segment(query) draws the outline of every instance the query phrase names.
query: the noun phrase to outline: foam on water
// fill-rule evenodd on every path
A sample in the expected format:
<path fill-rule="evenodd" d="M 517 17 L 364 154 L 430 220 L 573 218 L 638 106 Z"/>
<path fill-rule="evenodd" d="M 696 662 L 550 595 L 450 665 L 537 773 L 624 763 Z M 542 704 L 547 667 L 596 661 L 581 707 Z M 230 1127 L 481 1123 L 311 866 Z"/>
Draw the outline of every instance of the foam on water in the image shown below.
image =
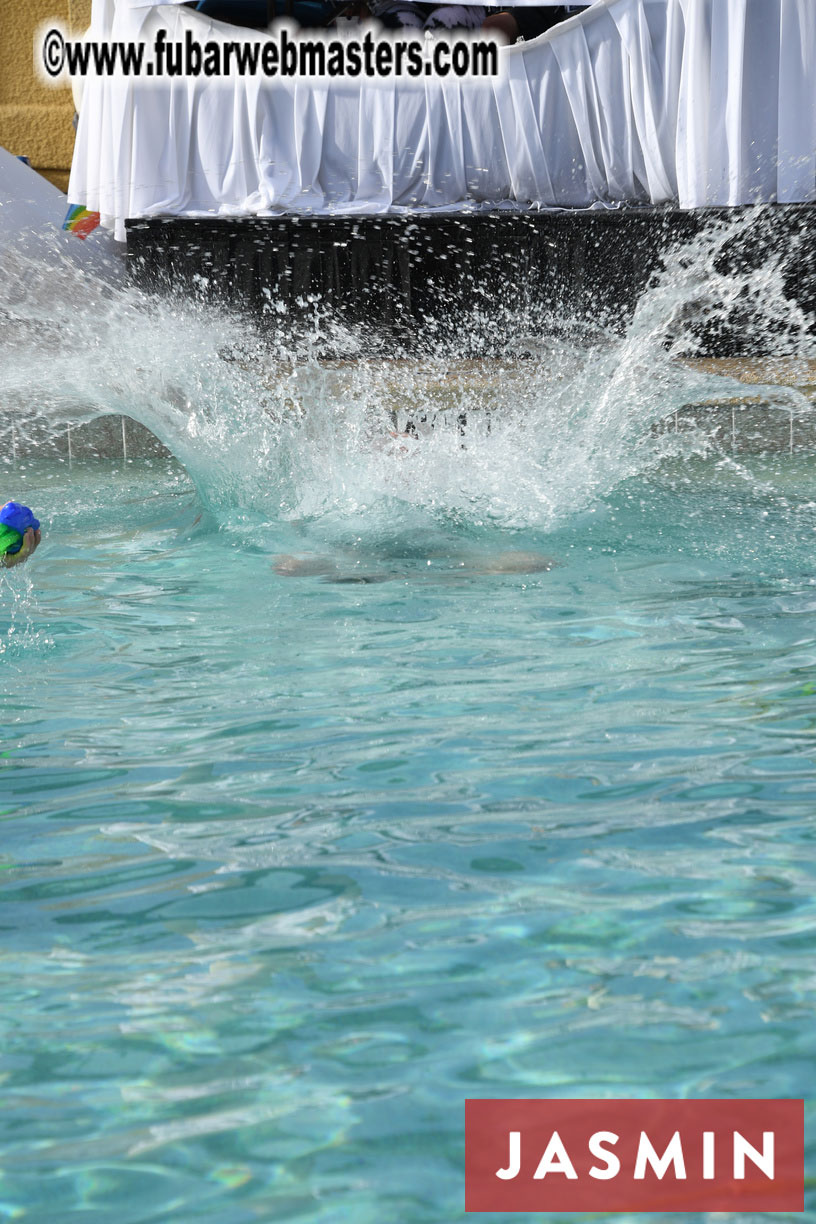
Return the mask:
<path fill-rule="evenodd" d="M 428 328 L 423 355 L 390 352 L 385 360 L 374 337 L 342 328 L 325 313 L 296 338 L 283 315 L 273 336 L 254 331 L 247 321 L 198 302 L 148 296 L 133 288 L 114 289 L 71 266 L 42 268 L 21 254 L 0 291 L 0 310 L 5 318 L 0 356 L 0 400 L 23 432 L 50 431 L 103 414 L 123 413 L 150 428 L 189 470 L 203 502 L 222 525 L 301 519 L 353 522 L 451 515 L 470 523 L 547 529 L 588 508 L 627 477 L 649 471 L 670 455 L 706 452 L 712 441 L 701 431 L 663 432 L 654 428 L 686 405 L 745 394 L 743 383 L 690 369 L 681 359 L 697 351 L 701 334 L 741 316 L 780 352 L 808 359 L 814 350 L 807 319 L 785 294 L 785 252 L 770 252 L 762 268 L 720 267 L 728 252 L 761 230 L 761 213 L 718 224 L 670 254 L 629 321 L 547 317 L 534 309 L 463 316 L 457 340 Z M 770 404 L 809 409 L 808 400 L 789 386 L 756 388 Z M 407 424 L 420 438 L 394 438 Z M 480 346 L 492 356 L 474 360 L 470 354 Z M 326 352 L 345 353 L 345 361 L 325 360 Z"/>

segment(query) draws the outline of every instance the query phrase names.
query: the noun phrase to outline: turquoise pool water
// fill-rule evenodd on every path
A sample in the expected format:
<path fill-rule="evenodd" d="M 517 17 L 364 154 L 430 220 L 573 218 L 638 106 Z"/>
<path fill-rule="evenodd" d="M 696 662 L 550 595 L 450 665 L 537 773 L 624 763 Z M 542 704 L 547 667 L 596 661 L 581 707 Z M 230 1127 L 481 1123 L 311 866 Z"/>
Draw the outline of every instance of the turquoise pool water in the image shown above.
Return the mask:
<path fill-rule="evenodd" d="M 553 339 L 496 372 L 480 364 L 267 368 L 213 354 L 212 319 L 123 296 L 91 333 L 49 304 L 61 338 L 17 330 L 0 391 L 46 414 L 130 410 L 171 446 L 178 459 L 88 463 L 6 456 L 4 491 L 34 506 L 46 531 L 36 559 L 0 576 L 4 732 L 0 770 L 3 887 L 0 1218 L 46 1224 L 59 1220 L 241 1224 L 446 1224 L 464 1219 L 463 1104 L 467 1096 L 813 1097 L 816 903 L 816 502 L 812 451 L 777 446 L 798 398 L 781 387 L 765 421 L 774 451 L 741 455 L 702 428 L 655 429 L 685 403 L 735 394 L 731 382 L 683 367 L 665 347 L 665 285 L 623 335 Z M 463 438 L 454 417 L 417 441 L 388 437 L 389 411 L 403 423 L 408 404 L 474 408 Z"/>
<path fill-rule="evenodd" d="M 445 525 L 360 542 L 365 570 L 391 579 L 366 585 L 276 575 L 272 532 L 242 542 L 198 523 L 195 491 L 176 465 L 24 465 L 15 489 L 44 513 L 48 536 L 34 563 L 3 580 L 4 1073 L 2 1212 L 43 1223 L 71 1213 L 108 1221 L 452 1221 L 463 1217 L 463 1102 L 466 1096 L 809 1096 L 814 1058 L 814 690 L 816 589 L 812 458 L 782 456 L 723 468 L 716 459 L 671 465 L 625 483 L 581 521 L 546 534 Z M 510 547 L 551 552 L 562 564 L 548 573 L 486 574 L 460 560 Z"/>

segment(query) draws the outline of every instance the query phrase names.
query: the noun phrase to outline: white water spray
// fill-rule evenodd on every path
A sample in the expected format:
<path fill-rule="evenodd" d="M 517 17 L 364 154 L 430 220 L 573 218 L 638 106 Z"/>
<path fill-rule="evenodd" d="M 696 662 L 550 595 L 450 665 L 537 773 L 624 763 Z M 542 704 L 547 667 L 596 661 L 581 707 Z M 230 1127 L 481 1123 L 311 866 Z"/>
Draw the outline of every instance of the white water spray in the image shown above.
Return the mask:
<path fill-rule="evenodd" d="M 461 345 L 429 341 L 427 354 L 372 355 L 371 338 L 324 320 L 295 341 L 282 314 L 274 338 L 253 332 L 245 320 L 195 301 L 149 296 L 133 288 L 113 289 L 68 264 L 45 267 L 21 254 L 0 288 L 0 402 L 20 436 L 36 437 L 103 414 L 120 413 L 146 425 L 187 468 L 206 507 L 225 523 L 236 510 L 274 519 L 392 519 L 404 512 L 453 515 L 470 522 L 546 529 L 587 508 L 627 477 L 647 471 L 670 455 L 704 452 L 711 440 L 693 427 L 678 433 L 656 428 L 688 405 L 746 395 L 743 383 L 688 366 L 699 345 L 699 331 L 743 309 L 764 322 L 762 340 L 773 330 L 780 350 L 804 363 L 814 357 L 808 319 L 786 298 L 781 256 L 754 270 L 717 270 L 728 244 L 744 238 L 753 221 L 743 218 L 711 229 L 668 257 L 666 269 L 644 293 L 625 331 L 526 312 L 463 320 Z M 769 402 L 809 409 L 809 401 L 787 386 L 763 385 L 753 391 Z M 468 331 L 478 324 L 498 358 L 467 358 Z M 320 359 L 327 349 L 349 354 L 343 362 Z"/>

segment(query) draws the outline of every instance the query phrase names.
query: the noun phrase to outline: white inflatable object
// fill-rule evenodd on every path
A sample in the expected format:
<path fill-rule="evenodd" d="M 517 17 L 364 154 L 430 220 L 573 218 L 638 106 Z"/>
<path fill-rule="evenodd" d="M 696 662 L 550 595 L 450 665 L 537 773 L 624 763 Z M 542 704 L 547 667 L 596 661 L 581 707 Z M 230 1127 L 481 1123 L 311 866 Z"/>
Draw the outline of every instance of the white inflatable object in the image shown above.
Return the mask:
<path fill-rule="evenodd" d="M 24 163 L 0 147 L 0 271 L 14 256 L 23 255 L 47 261 L 62 262 L 67 260 L 109 282 L 120 281 L 124 271 L 124 261 L 119 247 L 107 231 L 99 228 L 82 241 L 75 233 L 61 230 L 68 208 L 68 199 L 63 193 Z"/>

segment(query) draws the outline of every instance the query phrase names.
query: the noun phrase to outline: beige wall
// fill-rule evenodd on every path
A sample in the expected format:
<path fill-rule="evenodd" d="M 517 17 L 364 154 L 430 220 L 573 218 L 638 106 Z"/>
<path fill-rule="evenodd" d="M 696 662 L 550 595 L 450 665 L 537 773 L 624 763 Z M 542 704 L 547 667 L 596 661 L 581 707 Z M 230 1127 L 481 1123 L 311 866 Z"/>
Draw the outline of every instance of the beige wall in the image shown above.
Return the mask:
<path fill-rule="evenodd" d="M 62 190 L 66 190 L 74 140 L 72 121 L 74 109 L 70 87 L 51 89 L 41 83 L 35 73 L 33 47 L 34 32 L 43 21 L 55 17 L 74 34 L 82 34 L 89 24 L 91 0 L 0 0 L 0 144 L 13 154 L 28 156 L 32 165 Z"/>

